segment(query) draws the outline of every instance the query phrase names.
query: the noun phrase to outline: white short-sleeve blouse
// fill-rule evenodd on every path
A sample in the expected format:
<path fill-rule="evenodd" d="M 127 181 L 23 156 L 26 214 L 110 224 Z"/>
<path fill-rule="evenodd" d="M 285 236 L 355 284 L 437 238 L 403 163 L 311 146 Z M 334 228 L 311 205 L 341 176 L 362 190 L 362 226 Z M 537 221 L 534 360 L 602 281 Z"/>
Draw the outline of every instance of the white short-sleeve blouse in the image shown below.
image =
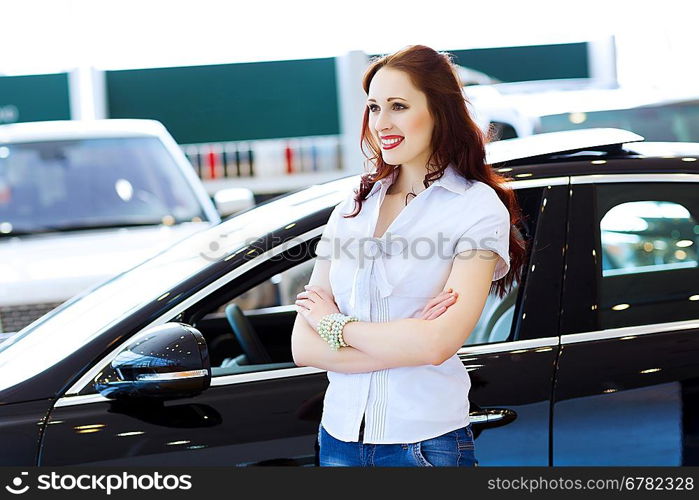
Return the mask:
<path fill-rule="evenodd" d="M 408 203 L 380 238 L 373 238 L 381 204 L 388 188 L 395 180 L 399 167 L 394 168 L 391 176 L 376 182 L 356 217 L 344 218 L 340 215 L 351 213 L 354 207 L 354 193 L 350 193 L 333 211 L 316 249 L 317 258 L 330 260 L 330 283 L 336 303 L 343 314 L 356 316 L 362 321 L 380 322 L 419 316 L 427 301 L 442 291 L 455 258 L 479 258 L 472 249 L 494 250 L 498 259 L 492 281 L 504 276 L 509 270 L 509 244 L 510 218 L 508 210 L 491 187 L 479 181 L 465 179 L 449 164 L 442 176 Z M 469 421 L 469 400 L 470 378 L 459 357 L 455 354 L 442 364 L 392 368 L 374 372 L 350 374 L 328 371 L 329 384 L 325 397 L 321 423 L 332 436 L 343 441 L 358 441 L 360 423 L 365 418 L 364 442 L 380 444 L 395 443 L 411 443 L 435 437 L 467 425 Z"/>

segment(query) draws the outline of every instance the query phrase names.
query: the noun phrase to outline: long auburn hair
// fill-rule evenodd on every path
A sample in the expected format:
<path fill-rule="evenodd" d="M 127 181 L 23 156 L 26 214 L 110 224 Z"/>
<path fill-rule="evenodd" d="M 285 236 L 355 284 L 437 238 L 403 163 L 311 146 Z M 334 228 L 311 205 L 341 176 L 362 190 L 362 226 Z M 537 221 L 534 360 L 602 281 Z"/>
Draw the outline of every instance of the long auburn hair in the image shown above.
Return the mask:
<path fill-rule="evenodd" d="M 438 52 L 424 45 L 410 45 L 394 53 L 372 59 L 363 77 L 362 87 L 368 95 L 370 83 L 378 70 L 385 67 L 405 72 L 410 77 L 412 84 L 426 95 L 429 111 L 434 121 L 434 128 L 431 139 L 432 152 L 428 160 L 428 172 L 423 181 L 425 188 L 442 176 L 447 165 L 452 164 L 458 174 L 467 179 L 479 180 L 493 188 L 510 213 L 510 221 L 513 229 L 521 222 L 522 214 L 513 190 L 501 186 L 507 180 L 485 163 L 485 144 L 495 138 L 492 126 L 486 135 L 469 114 L 456 67 L 451 54 Z M 375 172 L 364 173 L 354 198 L 355 204 L 353 213 L 342 216 L 349 218 L 358 215 L 367 196 L 376 181 L 390 176 L 394 167 L 384 162 L 379 145 L 369 127 L 369 108 L 365 107 L 363 118 L 360 147 L 367 160 L 375 166 Z M 514 280 L 521 281 L 521 273 L 528 244 L 522 239 L 519 230 L 511 230 L 509 239 L 510 269 L 506 275 L 491 285 L 491 291 L 502 297 L 507 293 Z"/>

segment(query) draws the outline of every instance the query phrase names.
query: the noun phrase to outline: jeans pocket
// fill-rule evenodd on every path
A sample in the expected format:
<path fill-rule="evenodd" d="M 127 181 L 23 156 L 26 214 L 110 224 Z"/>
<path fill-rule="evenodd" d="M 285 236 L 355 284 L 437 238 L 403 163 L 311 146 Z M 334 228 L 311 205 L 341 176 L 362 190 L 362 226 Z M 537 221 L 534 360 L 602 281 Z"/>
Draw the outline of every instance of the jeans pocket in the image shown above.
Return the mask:
<path fill-rule="evenodd" d="M 414 445 L 416 458 L 420 466 L 427 466 L 452 467 L 457 466 L 461 455 L 458 445 L 458 440 L 455 432 L 450 432 L 441 436 L 419 442 Z"/>
<path fill-rule="evenodd" d="M 423 455 L 422 448 L 422 442 L 417 442 L 412 445 L 412 450 L 418 466 L 425 467 L 433 467 L 434 465 L 428 461 L 426 457 Z"/>

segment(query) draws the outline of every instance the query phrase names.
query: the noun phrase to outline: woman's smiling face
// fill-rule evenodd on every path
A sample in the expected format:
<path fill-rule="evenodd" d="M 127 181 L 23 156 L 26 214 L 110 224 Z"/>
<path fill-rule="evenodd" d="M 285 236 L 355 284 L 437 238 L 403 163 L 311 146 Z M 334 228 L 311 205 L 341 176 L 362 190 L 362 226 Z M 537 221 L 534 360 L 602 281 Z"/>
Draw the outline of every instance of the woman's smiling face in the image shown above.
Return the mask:
<path fill-rule="evenodd" d="M 434 123 L 429 111 L 426 95 L 413 85 L 407 73 L 402 71 L 384 67 L 377 71 L 370 83 L 367 101 L 369 112 L 369 129 L 380 145 L 383 159 L 388 165 L 404 165 L 408 164 L 412 167 L 425 168 L 431 152 L 431 139 Z"/>

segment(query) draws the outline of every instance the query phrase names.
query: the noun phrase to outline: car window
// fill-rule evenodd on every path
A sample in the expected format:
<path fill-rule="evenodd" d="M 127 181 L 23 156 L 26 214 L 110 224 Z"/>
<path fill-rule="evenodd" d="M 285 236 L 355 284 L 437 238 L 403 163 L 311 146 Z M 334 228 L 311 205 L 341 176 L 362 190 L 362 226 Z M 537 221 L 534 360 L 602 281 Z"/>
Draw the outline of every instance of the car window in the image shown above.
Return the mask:
<path fill-rule="evenodd" d="M 521 321 L 526 315 L 526 308 L 530 307 L 544 312 L 543 316 L 548 318 L 548 310 L 555 306 L 549 296 L 554 288 L 553 280 L 548 279 L 546 266 L 556 261 L 542 251 L 540 261 L 530 261 L 532 255 L 528 252 L 522 268 L 523 276 L 532 263 L 536 262 L 539 267 L 539 274 L 548 284 L 544 287 L 535 280 L 529 280 L 533 291 L 525 304 L 523 299 L 525 286 L 515 280 L 505 296 L 500 297 L 493 293 L 489 294 L 478 322 L 464 345 L 477 345 L 551 336 L 551 330 L 545 321 L 540 321 L 536 315 L 530 315 L 529 323 Z M 561 192 L 557 190 L 557 196 L 552 196 L 551 190 L 537 188 L 520 188 L 515 191 L 518 203 L 522 211 L 522 220 L 517 228 L 511 227 L 511 231 L 517 231 L 520 238 L 524 239 L 528 248 L 532 246 L 540 217 L 542 213 L 541 206 L 548 201 L 551 208 L 558 208 Z M 550 210 L 546 213 L 556 221 L 549 221 L 547 233 L 557 233 L 555 224 L 550 222 L 560 222 L 558 216 L 566 212 L 562 210 Z M 540 240 L 548 250 L 555 247 L 550 241 L 550 235 L 541 235 Z"/>
<path fill-rule="evenodd" d="M 294 306 L 296 295 L 304 290 L 304 286 L 308 284 L 316 259 L 314 258 L 278 273 L 230 301 L 237 304 L 244 311 L 252 311 L 263 308 L 286 306 Z M 227 303 L 219 308 L 219 312 L 224 312 Z"/>
<path fill-rule="evenodd" d="M 311 242 L 302 242 L 298 240 L 300 244 L 260 264 L 228 285 L 214 291 L 176 319 L 192 325 L 202 333 L 207 343 L 213 377 L 296 367 L 291 352 L 291 334 L 297 313 L 294 304 L 297 295 L 309 281 L 316 260 L 310 246 Z M 298 252 L 301 247 L 304 256 L 289 258 L 289 252 Z"/>
<path fill-rule="evenodd" d="M 304 291 L 304 286 L 309 282 L 315 260 L 315 258 L 278 274 L 258 285 L 231 301 L 237 304 L 246 313 L 255 314 L 260 309 L 278 307 L 280 311 L 286 309 L 295 311 L 294 304 L 298 293 Z M 509 336 L 513 322 L 514 310 L 519 287 L 516 282 L 515 285 L 505 297 L 498 297 L 493 293 L 489 294 L 481 316 L 472 333 L 467 340 L 465 345 L 482 344 L 505 341 Z M 217 312 L 221 314 L 225 312 L 227 304 L 220 307 Z"/>
<path fill-rule="evenodd" d="M 257 281 L 245 291 L 223 301 L 220 293 L 214 294 L 197 305 L 199 319 L 190 322 L 204 335 L 207 342 L 213 377 L 290 368 L 295 367 L 290 348 L 291 334 L 297 313 L 294 304 L 298 293 L 304 290 L 304 285 L 308 284 L 316 260 L 314 256 L 304 262 L 287 262 L 291 267 L 271 274 L 262 264 L 254 273 L 258 276 L 269 275 L 262 282 Z M 467 340 L 466 345 L 483 344 L 506 341 L 512 329 L 515 305 L 519 289 L 516 285 L 504 299 L 490 293 L 478 324 Z M 266 362 L 252 361 L 236 332 L 236 328 L 248 328 L 270 357 Z M 244 317 L 244 325 L 237 325 L 229 311 L 232 305 L 237 306 Z"/>
<path fill-rule="evenodd" d="M 293 306 L 297 295 L 309 281 L 315 258 L 276 274 L 234 300 L 244 311 L 256 314 L 255 308 L 277 307 L 281 310 L 295 310 Z M 518 339 L 517 325 L 515 314 L 522 301 L 520 284 L 516 280 L 503 298 L 493 293 L 489 293 L 479 320 L 464 345 L 478 345 L 509 341 Z M 542 202 L 547 197 L 541 188 L 522 188 L 515 191 L 518 201 L 523 213 L 523 220 L 520 225 L 520 235 L 529 242 L 533 241 Z M 544 329 L 539 336 L 548 336 L 550 332 Z M 550 198 L 551 206 L 555 200 Z M 223 312 L 225 306 L 218 310 Z M 524 269 L 528 267 L 525 262 Z"/>
<path fill-rule="evenodd" d="M 519 287 L 516 282 L 507 295 L 501 298 L 492 293 L 488 295 L 483 311 L 474 329 L 467 339 L 464 345 L 475 345 L 502 342 L 509 340 L 513 324 L 514 314 Z"/>
<path fill-rule="evenodd" d="M 602 277 L 634 274 L 644 272 L 661 272 L 674 269 L 697 267 L 697 248 L 694 239 L 696 235 L 693 228 L 699 227 L 686 207 L 678 203 L 666 201 L 638 201 L 624 203 L 614 206 L 603 216 L 600 224 L 602 255 Z"/>
<path fill-rule="evenodd" d="M 128 138 L 105 138 L 5 144 L 0 149 L 0 236 L 53 230 L 86 228 L 107 225 L 150 224 L 172 224 L 180 222 L 207 220 L 202 207 L 177 164 L 160 140 L 153 137 L 132 137 Z"/>
<path fill-rule="evenodd" d="M 198 318 L 191 323 L 202 332 L 209 346 L 213 377 L 248 372 L 294 367 L 289 344 L 296 314 L 295 301 L 297 295 L 309 281 L 316 259 L 312 251 L 307 260 L 297 259 L 275 259 L 274 269 L 265 269 L 273 264 L 262 264 L 256 268 L 246 288 L 239 293 L 228 297 L 218 292 L 195 307 L 200 310 L 192 316 Z M 512 334 L 520 291 L 519 285 L 517 281 L 503 298 L 493 293 L 489 294 L 481 316 L 465 345 L 488 344 L 516 339 Z M 245 322 L 268 353 L 270 359 L 264 363 L 251 363 L 239 338 L 230 311 L 232 305 L 236 306 L 245 318 Z M 521 190 L 520 200 L 527 199 L 523 206 L 534 212 L 533 217 L 527 217 L 523 226 L 527 238 L 532 238 L 542 194 L 541 189 L 531 190 Z"/>
<path fill-rule="evenodd" d="M 601 255 L 598 272 L 599 323 L 601 328 L 609 328 L 668 322 L 696 318 L 699 314 L 699 296 L 694 285 L 699 277 L 699 257 L 697 249 L 699 242 L 699 200 L 696 196 L 699 184 L 677 182 L 660 184 L 651 183 L 599 185 L 596 189 L 598 232 L 596 249 Z"/>

